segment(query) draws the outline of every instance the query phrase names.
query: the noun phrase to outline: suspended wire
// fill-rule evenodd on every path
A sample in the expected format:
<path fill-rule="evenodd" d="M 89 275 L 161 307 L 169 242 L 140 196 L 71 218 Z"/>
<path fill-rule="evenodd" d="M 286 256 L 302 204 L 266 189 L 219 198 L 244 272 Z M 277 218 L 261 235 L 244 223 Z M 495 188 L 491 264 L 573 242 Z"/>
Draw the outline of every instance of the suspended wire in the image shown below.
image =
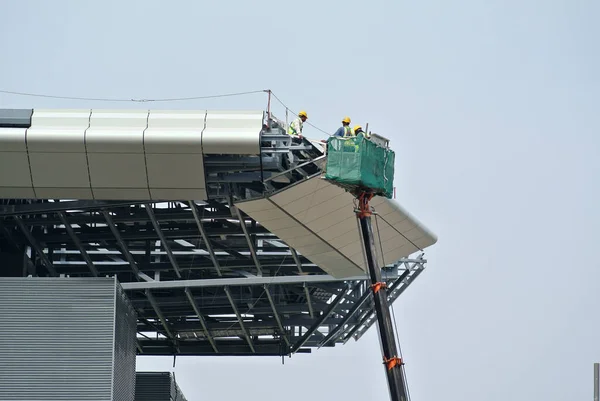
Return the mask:
<path fill-rule="evenodd" d="M 378 223 L 378 219 L 379 215 L 377 214 L 376 213 L 375 208 L 372 208 L 372 209 L 375 214 L 375 220 L 378 237 L 378 242 L 379 242 L 382 259 L 382 267 L 384 267 L 386 266 L 385 262 L 384 255 L 381 238 L 380 237 L 380 231 Z"/>
<path fill-rule="evenodd" d="M 0 89 L 0 93 L 12 95 L 55 99 L 68 100 L 107 102 L 129 102 L 140 103 L 163 102 L 185 101 L 231 97 L 248 95 L 262 93 L 269 93 L 288 111 L 295 115 L 298 114 L 291 109 L 276 95 L 272 91 L 267 89 L 241 92 L 199 96 L 166 98 L 112 98 L 90 97 L 84 97 L 68 96 L 45 94 L 25 92 L 4 90 Z M 319 131 L 329 136 L 334 136 L 328 132 L 309 122 L 306 122 L 306 124 Z"/>
<path fill-rule="evenodd" d="M 0 90 L 0 93 L 23 96 L 47 98 L 69 100 L 91 101 L 106 102 L 161 102 L 184 101 L 206 99 L 229 97 L 247 95 L 268 92 L 268 90 L 259 90 L 242 92 L 221 94 L 201 96 L 170 98 L 166 98 L 146 99 L 142 98 L 138 99 L 134 98 L 102 98 L 82 97 L 64 96 L 32 93 Z"/>
<path fill-rule="evenodd" d="M 292 113 L 293 115 L 297 115 L 297 113 L 291 109 L 281 100 L 272 92 L 271 91 L 272 96 L 288 111 Z M 307 121 L 307 122 L 304 123 L 329 136 L 333 136 L 334 135 L 318 127 Z"/>
<path fill-rule="evenodd" d="M 384 218 L 380 216 L 381 219 L 386 223 L 395 231 L 410 243 L 416 248 L 422 252 L 424 252 L 424 250 L 413 242 L 413 241 L 408 238 L 391 224 Z"/>

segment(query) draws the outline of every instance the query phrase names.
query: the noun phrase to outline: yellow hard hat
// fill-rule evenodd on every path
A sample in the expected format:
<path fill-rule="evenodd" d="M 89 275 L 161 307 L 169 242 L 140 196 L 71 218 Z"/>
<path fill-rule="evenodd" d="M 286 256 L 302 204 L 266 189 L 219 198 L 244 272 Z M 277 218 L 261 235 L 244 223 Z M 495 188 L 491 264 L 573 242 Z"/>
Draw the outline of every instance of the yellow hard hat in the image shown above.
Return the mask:
<path fill-rule="evenodd" d="M 359 130 L 362 130 L 362 127 L 360 125 L 356 125 L 353 129 L 355 132 Z"/>
<path fill-rule="evenodd" d="M 350 117 L 348 117 L 346 116 L 342 121 L 342 123 L 348 123 L 348 125 L 351 121 Z"/>
<path fill-rule="evenodd" d="M 303 117 L 308 118 L 307 115 L 306 111 L 300 111 L 298 114 L 299 117 Z"/>

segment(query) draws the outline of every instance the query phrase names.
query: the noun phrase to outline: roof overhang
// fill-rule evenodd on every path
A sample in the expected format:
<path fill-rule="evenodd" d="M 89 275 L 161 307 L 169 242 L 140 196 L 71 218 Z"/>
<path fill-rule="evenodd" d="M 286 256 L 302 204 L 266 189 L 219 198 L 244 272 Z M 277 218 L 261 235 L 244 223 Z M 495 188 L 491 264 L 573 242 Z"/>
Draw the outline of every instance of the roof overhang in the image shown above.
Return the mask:
<path fill-rule="evenodd" d="M 278 237 L 335 278 L 342 278 L 364 274 L 366 270 L 361 241 L 354 209 L 354 196 L 342 188 L 318 176 L 315 176 L 260 199 L 235 203 L 239 208 Z M 394 201 L 386 198 L 377 196 L 370 203 L 375 208 L 374 223 L 378 228 L 374 229 L 378 261 L 383 265 L 391 264 L 418 251 L 434 244 L 438 238 Z"/>

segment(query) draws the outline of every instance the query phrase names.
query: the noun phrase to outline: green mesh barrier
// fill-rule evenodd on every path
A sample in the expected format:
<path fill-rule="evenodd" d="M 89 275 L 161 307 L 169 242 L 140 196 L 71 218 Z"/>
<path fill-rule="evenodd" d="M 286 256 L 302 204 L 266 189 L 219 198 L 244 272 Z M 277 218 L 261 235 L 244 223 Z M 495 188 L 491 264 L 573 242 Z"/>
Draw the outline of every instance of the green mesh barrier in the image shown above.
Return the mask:
<path fill-rule="evenodd" d="M 364 138 L 361 133 L 357 136 L 348 138 L 330 137 L 327 143 L 327 162 L 325 178 L 352 190 L 360 188 L 372 189 L 376 194 L 391 198 L 393 193 L 393 183 L 395 154 L 392 150 L 384 148 Z"/>

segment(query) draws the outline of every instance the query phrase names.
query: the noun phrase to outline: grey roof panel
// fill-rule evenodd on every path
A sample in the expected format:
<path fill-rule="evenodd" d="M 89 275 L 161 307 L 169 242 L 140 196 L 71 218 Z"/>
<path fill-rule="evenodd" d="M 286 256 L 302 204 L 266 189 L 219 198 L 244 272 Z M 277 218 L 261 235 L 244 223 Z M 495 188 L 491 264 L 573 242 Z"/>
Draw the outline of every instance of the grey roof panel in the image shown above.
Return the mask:
<path fill-rule="evenodd" d="M 31 120 L 33 112 L 33 109 L 0 109 L 0 127 L 7 128 L 29 128 L 31 125 Z"/>

